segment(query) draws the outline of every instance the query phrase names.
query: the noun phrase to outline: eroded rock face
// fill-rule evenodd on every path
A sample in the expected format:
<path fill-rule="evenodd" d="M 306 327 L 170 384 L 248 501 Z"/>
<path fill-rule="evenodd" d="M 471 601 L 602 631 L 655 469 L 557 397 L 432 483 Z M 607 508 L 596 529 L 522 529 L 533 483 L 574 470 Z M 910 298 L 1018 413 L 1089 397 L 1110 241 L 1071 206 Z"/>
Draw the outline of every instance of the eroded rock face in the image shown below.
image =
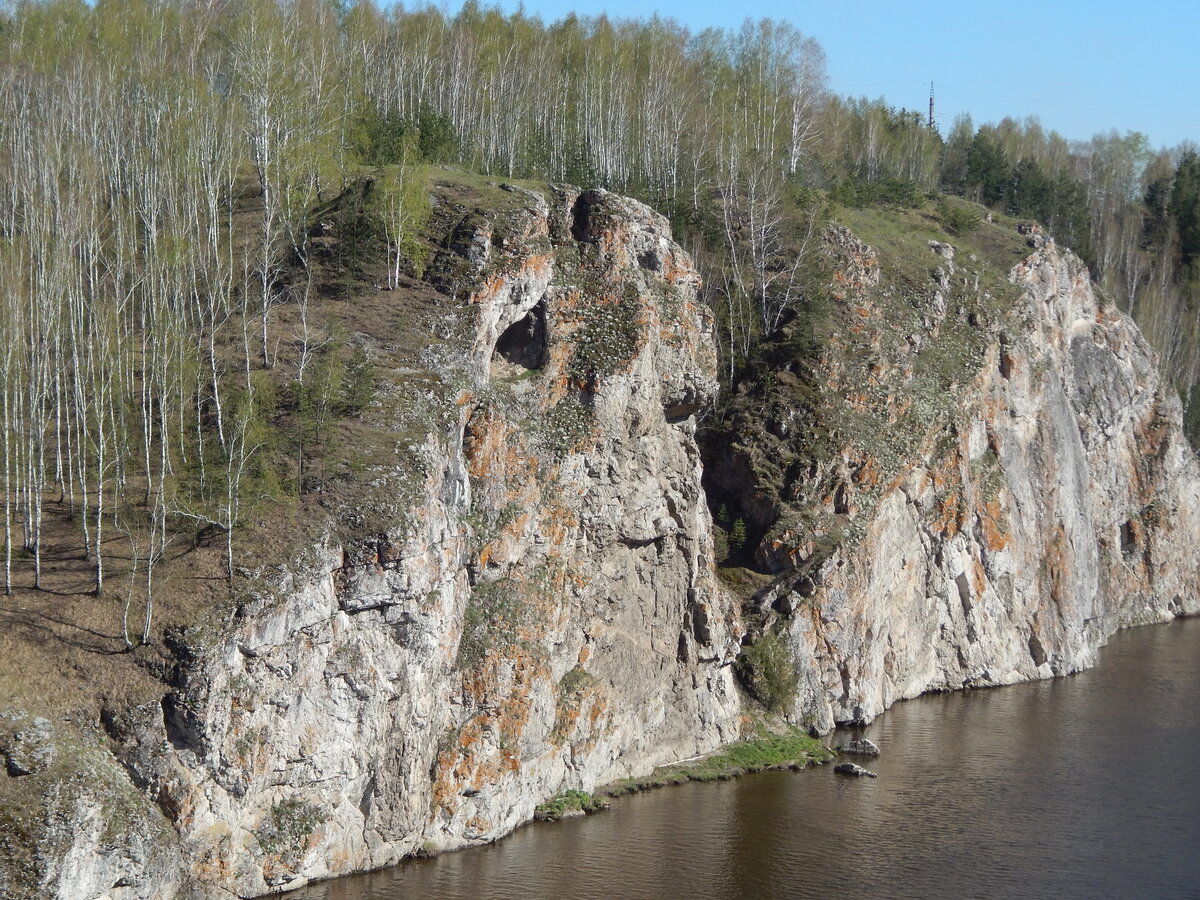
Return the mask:
<path fill-rule="evenodd" d="M 369 474 L 371 499 L 300 558 L 268 569 L 229 620 L 171 636 L 176 689 L 160 702 L 111 714 L 105 721 L 119 765 L 100 737 L 69 748 L 55 726 L 23 714 L 0 722 L 0 750 L 11 779 L 57 783 L 31 870 L 54 873 L 31 887 L 0 883 L 2 894 L 63 897 L 253 896 L 391 863 L 412 854 L 491 841 L 531 818 L 539 801 L 701 753 L 738 738 L 740 707 L 731 667 L 746 627 L 783 632 L 801 677 L 789 718 L 826 730 L 836 722 L 869 720 L 895 701 L 933 690 L 1008 683 L 1080 670 L 1115 628 L 1200 611 L 1195 545 L 1200 532 L 1200 469 L 1180 430 L 1178 401 L 1158 381 L 1150 351 L 1129 320 L 1097 301 L 1081 263 L 1046 240 L 1012 274 L 1014 302 L 966 303 L 985 293 L 966 253 L 939 242 L 920 248 L 929 280 L 913 298 L 885 297 L 876 252 L 842 228 L 826 242 L 838 273 L 831 295 L 849 324 L 829 336 L 811 370 L 781 369 L 777 383 L 816 379 L 798 392 L 809 405 L 757 401 L 710 477 L 721 491 L 745 490 L 739 506 L 750 529 L 763 534 L 757 560 L 778 578 L 757 600 L 764 617 L 748 624 L 717 582 L 694 421 L 716 393 L 714 344 L 692 262 L 672 241 L 664 219 L 640 204 L 600 191 L 558 190 L 546 196 L 513 188 L 517 211 L 455 232 L 452 285 L 468 284 L 463 335 L 431 348 L 423 365 L 442 382 L 397 410 L 397 465 Z M 751 429 L 807 451 L 778 466 L 748 439 Z"/>
<path fill-rule="evenodd" d="M 1002 684 L 1078 671 L 1093 663 L 1096 649 L 1119 627 L 1200 612 L 1200 579 L 1194 549 L 1200 530 L 1200 469 L 1180 427 L 1180 403 L 1155 372 L 1153 354 L 1128 318 L 1097 301 L 1082 262 L 1048 242 L 1011 272 L 1022 296 L 1001 329 L 994 330 L 946 432 L 928 434 L 922 450 L 883 485 L 857 540 L 835 548 L 792 594 L 793 616 L 786 624 L 802 680 L 793 716 L 828 730 L 835 722 L 868 721 L 893 703 L 927 691 Z"/>
<path fill-rule="evenodd" d="M 191 635 L 178 646 L 180 689 L 160 708 L 145 708 L 122 730 L 122 759 L 177 825 L 190 880 L 245 897 L 390 863 L 415 853 L 494 840 L 532 817 L 536 803 L 569 788 L 582 789 L 708 750 L 737 737 L 739 708 L 730 668 L 741 633 L 736 611 L 714 581 L 709 515 L 702 495 L 694 415 L 716 395 L 715 356 L 707 313 L 697 302 L 698 279 L 689 257 L 672 242 L 665 219 L 639 204 L 601 191 L 561 191 L 548 199 L 530 192 L 501 239 L 483 229 L 466 259 L 477 287 L 468 299 L 475 322 L 445 430 L 431 433 L 418 454 L 417 484 L 392 530 L 350 544 L 328 539 L 304 564 L 275 572 L 272 594 L 244 607 L 232 627 L 204 644 Z"/>
<path fill-rule="evenodd" d="M 0 777 L 14 779 L 6 786 L 0 819 L 0 896 L 20 900 L 24 898 L 154 900 L 165 897 L 192 898 L 184 876 L 182 860 L 171 823 L 137 791 L 99 733 L 88 727 L 73 727 L 19 710 L 0 711 L 0 754 L 7 758 Z"/>

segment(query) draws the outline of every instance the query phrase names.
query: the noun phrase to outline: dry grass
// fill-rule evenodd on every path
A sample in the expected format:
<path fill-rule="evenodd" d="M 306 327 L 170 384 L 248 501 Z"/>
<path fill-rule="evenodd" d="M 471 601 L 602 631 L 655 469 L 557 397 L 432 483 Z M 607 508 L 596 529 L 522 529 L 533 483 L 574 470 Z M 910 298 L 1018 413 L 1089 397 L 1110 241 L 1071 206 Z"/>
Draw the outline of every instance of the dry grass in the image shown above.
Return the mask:
<path fill-rule="evenodd" d="M 67 508 L 52 500 L 46 504 L 42 588 L 35 590 L 33 559 L 13 559 L 13 594 L 0 600 L 0 706 L 54 712 L 149 700 L 162 694 L 164 662 L 160 641 L 129 653 L 122 635 L 122 617 L 128 603 L 130 637 L 136 642 L 141 633 L 146 593 L 141 572 L 135 572 L 131 585 L 131 550 L 125 537 L 111 527 L 104 545 L 105 591 L 101 597 L 93 594 L 94 568 L 81 552 L 77 524 L 69 519 Z M 220 547 L 193 546 L 178 539 L 171 545 L 156 582 L 152 635 L 159 636 L 171 625 L 190 624 L 216 606 L 228 595 Z"/>
<path fill-rule="evenodd" d="M 296 476 L 299 465 L 288 431 L 295 423 L 284 405 L 272 413 L 273 441 L 264 450 L 281 485 L 275 497 L 255 505 L 235 542 L 235 564 L 252 569 L 291 564 L 322 535 L 355 536 L 345 523 L 347 509 L 359 513 L 360 530 L 383 530 L 396 524 L 391 515 L 404 504 L 394 494 L 394 481 L 383 487 L 368 485 L 376 473 L 403 468 L 401 448 L 423 440 L 430 427 L 428 412 L 451 399 L 443 373 L 427 368 L 429 351 L 447 343 L 461 349 L 473 312 L 426 282 L 406 276 L 397 290 L 387 290 L 383 247 L 372 245 L 349 266 L 335 256 L 313 254 L 307 312 L 309 340 L 338 348 L 344 360 L 356 348 L 366 348 L 375 367 L 375 400 L 363 410 L 331 420 L 319 444 L 308 448 L 303 484 Z M 14 594 L 0 599 L 0 708 L 23 708 L 45 714 L 73 711 L 94 722 L 98 709 L 155 700 L 168 690 L 170 656 L 162 642 L 168 628 L 226 620 L 234 604 L 225 574 L 224 535 L 215 533 L 198 545 L 184 522 L 155 573 L 154 613 L 149 646 L 128 650 L 122 634 L 122 618 L 128 603 L 129 635 L 136 643 L 141 633 L 146 590 L 140 564 L 131 583 L 132 549 L 120 531 L 106 523 L 104 595 L 93 595 L 94 565 L 83 556 L 80 529 L 65 507 L 51 497 L 45 504 L 42 590 L 33 589 L 33 561 L 14 558 Z M 480 177 L 435 168 L 427 173 L 436 202 L 426 241 L 431 253 L 446 243 L 450 230 L 470 216 L 497 219 L 527 202 Z M 268 339 L 274 365 L 265 373 L 281 397 L 295 376 L 305 334 L 295 288 L 304 282 L 302 270 L 293 266 L 281 279 L 292 288 L 273 309 Z M 262 204 L 255 182 L 242 176 L 234 226 L 245 236 L 253 229 Z M 231 326 L 228 365 L 233 372 L 241 366 L 240 325 Z"/>

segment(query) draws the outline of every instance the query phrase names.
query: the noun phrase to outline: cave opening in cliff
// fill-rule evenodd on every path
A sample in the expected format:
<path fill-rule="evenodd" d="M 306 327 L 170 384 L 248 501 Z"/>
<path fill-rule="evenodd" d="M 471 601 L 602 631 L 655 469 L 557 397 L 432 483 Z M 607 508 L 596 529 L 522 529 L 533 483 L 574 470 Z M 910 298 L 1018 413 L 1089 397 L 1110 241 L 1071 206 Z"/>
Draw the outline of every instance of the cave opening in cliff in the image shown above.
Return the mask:
<path fill-rule="evenodd" d="M 575 240 L 584 243 L 597 243 L 595 223 L 593 219 L 593 208 L 599 204 L 600 195 L 596 191 L 590 190 L 581 193 L 573 205 L 571 211 L 572 219 L 571 234 Z"/>
<path fill-rule="evenodd" d="M 510 365 L 519 366 L 527 370 L 538 370 L 544 367 L 548 359 L 548 349 L 546 319 L 546 305 L 544 297 L 521 319 L 510 326 L 504 331 L 497 342 L 493 356 L 493 361 L 502 360 Z"/>
<path fill-rule="evenodd" d="M 1126 555 L 1131 555 L 1137 553 L 1140 548 L 1140 524 L 1133 520 L 1127 520 L 1120 527 L 1120 544 L 1122 553 Z"/>

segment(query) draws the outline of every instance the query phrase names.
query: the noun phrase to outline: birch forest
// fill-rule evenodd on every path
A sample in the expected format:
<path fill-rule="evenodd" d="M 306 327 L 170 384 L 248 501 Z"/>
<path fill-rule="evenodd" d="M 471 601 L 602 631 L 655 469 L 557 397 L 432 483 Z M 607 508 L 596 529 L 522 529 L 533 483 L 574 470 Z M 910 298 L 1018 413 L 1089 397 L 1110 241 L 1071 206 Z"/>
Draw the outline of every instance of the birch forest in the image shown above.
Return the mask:
<path fill-rule="evenodd" d="M 829 93 L 821 47 L 794 25 L 749 21 L 739 30 L 694 32 L 672 21 L 568 17 L 553 24 L 468 3 L 459 11 L 311 0 L 54 0 L 0 5 L 0 450 L 3 472 L 5 591 L 13 594 L 18 566 L 41 589 L 47 510 L 64 511 L 96 594 L 108 591 L 106 540 L 119 533 L 145 599 L 134 617 L 126 605 L 125 641 L 129 646 L 151 638 L 156 579 L 171 544 L 201 530 L 221 536 L 224 574 L 234 576 L 238 533 L 252 509 L 283 493 L 316 489 L 281 451 L 281 396 L 300 408 L 320 397 L 349 415 L 370 400 L 369 367 L 353 360 L 338 385 L 322 379 L 320 340 L 280 356 L 271 325 L 285 307 L 302 323 L 316 288 L 309 263 L 320 236 L 315 215 L 369 176 L 377 183 L 370 220 L 387 252 L 388 288 L 416 266 L 428 169 L 448 166 L 489 176 L 601 186 L 636 196 L 666 213 L 700 266 L 720 330 L 727 382 L 752 358 L 755 343 L 799 310 L 822 229 L 840 205 L 920 204 L 950 193 L 1041 222 L 1088 261 L 1098 282 L 1143 325 L 1188 406 L 1193 434 L 1200 433 L 1200 295 L 1200 165 L 1194 148 L 1154 149 L 1142 135 L 1114 133 L 1072 143 L 1030 119 L 976 127 L 964 118 L 942 136 L 918 113 Z"/>

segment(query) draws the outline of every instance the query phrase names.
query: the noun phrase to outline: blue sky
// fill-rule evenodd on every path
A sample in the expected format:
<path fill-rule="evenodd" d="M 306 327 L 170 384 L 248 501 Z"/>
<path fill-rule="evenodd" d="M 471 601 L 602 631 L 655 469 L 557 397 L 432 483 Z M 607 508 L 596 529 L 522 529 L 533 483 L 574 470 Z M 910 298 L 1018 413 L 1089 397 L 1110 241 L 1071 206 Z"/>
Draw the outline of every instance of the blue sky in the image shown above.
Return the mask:
<path fill-rule="evenodd" d="M 875 0 L 774 3 L 751 0 L 716 2 L 709 0 L 605 0 L 584 5 L 564 0 L 525 0 L 525 10 L 550 22 L 573 10 L 581 15 L 648 16 L 656 12 L 696 31 L 709 26 L 736 27 L 747 17 L 785 19 L 819 41 L 827 53 L 831 89 L 840 94 L 883 96 L 894 106 L 927 111 L 930 81 L 935 82 L 935 114 L 944 135 L 960 112 L 969 112 L 977 125 L 1009 116 L 1036 115 L 1047 130 L 1054 129 L 1070 139 L 1086 139 L 1101 131 L 1141 131 L 1156 146 L 1172 146 L 1186 139 L 1200 142 L 1200 5 L 1192 0 L 1110 0 L 985 4 L 979 0 L 886 2 Z M 512 11 L 517 0 L 502 0 L 500 7 Z"/>

